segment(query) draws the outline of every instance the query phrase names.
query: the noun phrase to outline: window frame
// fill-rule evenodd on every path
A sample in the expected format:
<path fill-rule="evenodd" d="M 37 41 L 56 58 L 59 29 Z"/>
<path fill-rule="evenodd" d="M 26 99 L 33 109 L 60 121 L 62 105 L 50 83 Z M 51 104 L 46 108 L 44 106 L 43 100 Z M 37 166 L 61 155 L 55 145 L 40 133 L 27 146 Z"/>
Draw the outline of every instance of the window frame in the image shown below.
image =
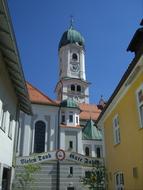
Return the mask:
<path fill-rule="evenodd" d="M 44 120 L 37 120 L 34 124 L 34 137 L 33 141 L 34 139 L 33 144 L 34 142 L 33 147 L 33 153 L 42 153 L 46 151 L 46 142 L 45 144 L 46 140 L 46 132 L 47 128 L 46 123 Z M 44 125 L 42 126 L 43 127 L 43 131 L 41 132 L 44 134 L 43 138 L 44 136 L 44 141 L 41 142 L 43 143 L 41 143 L 43 147 L 41 148 L 42 147 L 39 148 L 36 143 L 39 142 L 38 143 L 40 142 L 38 140 L 40 140 L 36 137 L 39 137 L 35 135 L 38 135 L 36 133 L 37 131 L 35 130 L 39 130 L 35 128 L 38 126 L 39 128 L 40 126 L 41 128 L 40 124 Z M 39 150 L 43 148 L 43 151 Z M 39 126 L 38 125 L 39 122 Z M 37 140 L 37 142 L 35 141 Z"/>
<path fill-rule="evenodd" d="M 71 55 L 71 61 L 75 62 L 79 62 L 79 54 L 77 52 L 73 52 Z M 72 57 L 74 56 L 75 54 L 77 58 L 76 59 Z"/>
<path fill-rule="evenodd" d="M 74 117 L 73 112 L 69 112 L 69 123 L 73 123 L 74 119 Z M 72 118 L 72 119 L 71 120 L 71 118 Z"/>
<path fill-rule="evenodd" d="M 124 181 L 124 175 L 122 171 L 119 171 L 114 174 L 115 186 L 115 190 L 120 190 L 120 189 L 124 190 L 124 183 L 125 179 Z"/>
<path fill-rule="evenodd" d="M 71 84 L 70 89 L 71 87 L 71 92 L 75 92 L 76 90 L 76 88 L 75 84 Z"/>
<path fill-rule="evenodd" d="M 142 97 L 143 95 L 143 84 L 137 89 L 136 93 L 137 105 L 137 107 L 139 120 L 140 126 L 138 127 L 143 128 L 143 101 L 142 99 L 140 103 L 139 96 L 140 90 L 142 93 Z M 140 109 L 140 108 L 142 108 L 142 115 Z"/>
<path fill-rule="evenodd" d="M 113 131 L 114 145 L 120 144 L 121 140 L 120 133 L 120 127 L 119 120 L 119 116 L 120 115 L 116 114 L 113 119 L 112 124 L 113 122 L 112 126 L 113 124 Z"/>
<path fill-rule="evenodd" d="M 63 123 L 63 125 L 66 121 L 66 117 L 65 112 L 62 112 L 61 117 L 61 123 Z M 64 119 L 63 120 L 63 118 L 64 118 Z"/>
<path fill-rule="evenodd" d="M 85 148 L 85 156 L 91 156 L 90 155 L 90 149 L 87 145 Z M 87 151 L 86 151 L 88 148 L 88 155 L 87 155 Z"/>
<path fill-rule="evenodd" d="M 70 150 L 73 149 L 73 141 L 69 141 L 69 148 Z"/>
<path fill-rule="evenodd" d="M 0 127 L 3 132 L 6 132 L 7 118 L 9 112 L 7 111 L 9 110 L 7 110 L 5 105 L 3 105 L 2 108 L 2 112 L 1 116 Z"/>
<path fill-rule="evenodd" d="M 13 129 L 12 131 L 14 119 L 13 115 L 10 115 L 9 120 L 9 125 L 8 132 L 8 136 L 12 141 L 12 135 Z"/>

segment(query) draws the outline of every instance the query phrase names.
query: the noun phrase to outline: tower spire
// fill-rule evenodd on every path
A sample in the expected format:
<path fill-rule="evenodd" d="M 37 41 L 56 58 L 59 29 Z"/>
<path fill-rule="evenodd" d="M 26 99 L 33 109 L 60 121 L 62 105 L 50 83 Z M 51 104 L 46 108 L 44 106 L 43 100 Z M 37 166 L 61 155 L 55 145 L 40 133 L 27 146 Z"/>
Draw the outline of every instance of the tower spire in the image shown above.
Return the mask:
<path fill-rule="evenodd" d="M 73 20 L 73 15 L 71 15 L 70 18 L 70 26 L 71 30 L 73 28 L 74 18 Z"/>

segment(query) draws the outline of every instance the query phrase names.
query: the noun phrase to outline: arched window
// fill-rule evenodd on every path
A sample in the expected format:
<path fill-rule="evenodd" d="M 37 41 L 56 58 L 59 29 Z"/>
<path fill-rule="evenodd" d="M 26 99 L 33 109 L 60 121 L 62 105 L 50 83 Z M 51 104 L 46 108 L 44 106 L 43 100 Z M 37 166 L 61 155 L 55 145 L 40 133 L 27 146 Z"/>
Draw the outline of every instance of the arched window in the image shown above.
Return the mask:
<path fill-rule="evenodd" d="M 71 91 L 75 91 L 75 85 L 72 84 L 71 87 Z"/>
<path fill-rule="evenodd" d="M 98 148 L 100 147 L 96 148 L 96 152 L 97 158 L 100 158 L 101 156 L 100 148 Z"/>
<path fill-rule="evenodd" d="M 89 147 L 86 147 L 85 150 L 85 155 L 88 156 L 89 156 Z"/>
<path fill-rule="evenodd" d="M 34 152 L 36 153 L 40 153 L 45 151 L 45 134 L 46 126 L 44 122 L 42 121 L 37 121 L 35 124 L 35 130 L 34 145 Z"/>
<path fill-rule="evenodd" d="M 79 85 L 77 85 L 77 92 L 81 92 L 81 86 Z"/>
<path fill-rule="evenodd" d="M 72 55 L 72 59 L 75 61 L 79 60 L 78 59 L 78 57 L 76 53 L 73 53 Z"/>

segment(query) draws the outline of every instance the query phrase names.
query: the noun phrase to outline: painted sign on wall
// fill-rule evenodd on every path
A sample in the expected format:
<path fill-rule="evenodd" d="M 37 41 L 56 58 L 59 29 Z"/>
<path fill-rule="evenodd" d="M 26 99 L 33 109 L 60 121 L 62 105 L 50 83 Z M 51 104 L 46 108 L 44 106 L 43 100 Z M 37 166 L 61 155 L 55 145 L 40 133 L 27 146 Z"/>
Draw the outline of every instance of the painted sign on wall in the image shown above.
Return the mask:
<path fill-rule="evenodd" d="M 60 149 L 60 150 L 52 152 L 48 152 L 32 155 L 31 156 L 19 157 L 16 158 L 16 165 L 20 165 L 31 164 L 40 163 L 46 161 L 57 160 L 61 160 L 61 161 L 65 159 L 71 161 L 77 162 L 78 164 L 92 166 L 102 161 L 103 160 L 92 157 L 88 157 L 74 152 L 65 152 L 65 151 Z"/>

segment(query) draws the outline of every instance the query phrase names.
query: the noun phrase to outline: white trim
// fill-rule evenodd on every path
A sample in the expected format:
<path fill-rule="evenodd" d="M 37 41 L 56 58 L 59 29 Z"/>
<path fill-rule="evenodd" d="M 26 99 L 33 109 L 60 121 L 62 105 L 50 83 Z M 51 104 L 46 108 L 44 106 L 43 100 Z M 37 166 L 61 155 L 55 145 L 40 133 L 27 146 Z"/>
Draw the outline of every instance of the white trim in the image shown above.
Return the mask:
<path fill-rule="evenodd" d="M 48 137 L 48 133 L 47 130 L 48 130 L 48 124 L 47 124 L 47 120 L 45 120 L 44 118 L 36 118 L 36 120 L 33 122 L 33 134 L 32 134 L 32 141 L 31 142 L 32 142 L 32 153 L 34 153 L 35 126 L 36 122 L 41 121 L 45 123 L 45 152 L 47 151 L 47 143 L 48 143 L 47 140 L 49 139 L 47 138 Z M 47 142 L 47 143 L 46 142 Z"/>
<path fill-rule="evenodd" d="M 113 133 L 114 145 L 119 144 L 121 140 L 120 139 L 120 131 L 119 120 L 119 116 L 120 115 L 116 114 L 113 119 L 112 122 L 113 129 Z"/>
<path fill-rule="evenodd" d="M 118 171 L 114 173 L 114 178 L 115 186 L 115 190 L 124 190 L 124 173 L 122 171 Z M 118 180 L 119 180 L 117 185 L 116 177 L 118 174 L 119 176 Z"/>
<path fill-rule="evenodd" d="M 140 128 L 143 128 L 143 124 L 141 120 L 141 117 L 139 108 L 142 106 L 143 106 L 143 101 L 140 103 L 138 99 L 138 94 L 141 90 L 143 94 L 143 84 L 139 85 L 141 86 L 136 90 L 136 94 L 137 108 L 138 115 L 140 126 Z"/>

